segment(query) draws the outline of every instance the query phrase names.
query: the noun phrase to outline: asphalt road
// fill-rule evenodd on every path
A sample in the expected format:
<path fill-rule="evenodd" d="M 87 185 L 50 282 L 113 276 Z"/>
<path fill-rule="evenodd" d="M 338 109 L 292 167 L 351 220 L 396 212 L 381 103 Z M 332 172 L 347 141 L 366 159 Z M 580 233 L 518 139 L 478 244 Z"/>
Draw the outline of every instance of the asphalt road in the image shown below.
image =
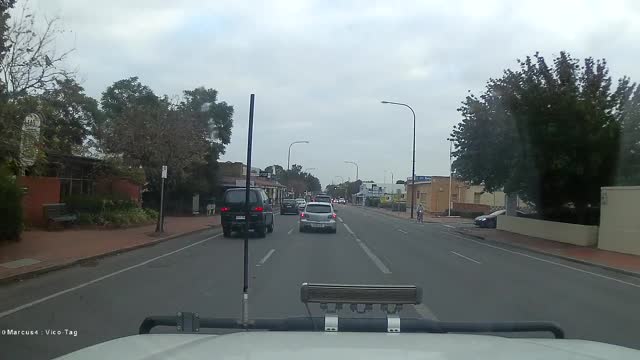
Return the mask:
<path fill-rule="evenodd" d="M 465 237 L 440 224 L 418 224 L 352 206 L 338 206 L 339 226 L 337 234 L 298 233 L 296 215 L 276 215 L 276 230 L 264 239 L 250 238 L 250 317 L 306 316 L 306 309 L 299 301 L 299 287 L 302 282 L 400 284 L 414 284 L 423 287 L 423 305 L 405 308 L 401 316 L 430 318 L 447 321 L 551 320 L 561 324 L 569 337 L 608 342 L 640 349 L 640 279 L 520 250 L 496 246 Z M 218 229 L 181 238 L 0 287 L 0 330 L 60 330 L 63 334 L 54 336 L 0 335 L 0 358 L 49 359 L 95 343 L 136 333 L 141 320 L 147 315 L 170 315 L 180 311 L 190 311 L 213 317 L 239 317 L 241 309 L 242 279 L 242 237 L 223 238 Z M 64 335 L 66 329 L 77 332 L 76 336 Z M 316 307 L 312 307 L 313 315 L 320 314 Z"/>

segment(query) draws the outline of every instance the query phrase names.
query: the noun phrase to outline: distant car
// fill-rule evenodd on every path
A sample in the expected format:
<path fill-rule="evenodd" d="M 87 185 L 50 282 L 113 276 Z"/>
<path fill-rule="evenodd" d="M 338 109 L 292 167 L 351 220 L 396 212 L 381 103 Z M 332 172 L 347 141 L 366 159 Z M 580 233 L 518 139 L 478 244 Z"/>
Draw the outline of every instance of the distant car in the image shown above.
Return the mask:
<path fill-rule="evenodd" d="M 281 204 L 280 209 L 280 215 L 291 214 L 297 214 L 298 212 L 298 204 L 295 199 L 284 199 Z"/>
<path fill-rule="evenodd" d="M 271 233 L 274 229 L 274 223 L 273 210 L 271 200 L 263 189 L 257 188 L 250 188 L 249 200 L 250 210 L 249 219 L 246 219 L 245 206 L 245 201 L 246 197 L 245 188 L 233 188 L 225 191 L 223 198 L 223 203 L 220 209 L 221 219 L 221 223 L 224 237 L 229 237 L 233 231 L 242 231 L 246 222 L 248 221 L 249 229 L 254 231 L 261 237 L 265 237 L 267 232 Z"/>
<path fill-rule="evenodd" d="M 487 215 L 483 215 L 479 216 L 474 219 L 474 224 L 482 228 L 496 228 L 497 224 L 497 216 L 506 214 L 506 210 L 502 209 L 504 210 L 499 210 Z M 521 211 L 516 211 L 517 216 L 521 216 L 525 214 Z"/>
<path fill-rule="evenodd" d="M 331 204 L 324 202 L 309 202 L 306 206 L 303 212 L 300 213 L 299 231 L 304 232 L 310 230 L 328 231 L 335 234 L 337 230 L 336 214 Z"/>
<path fill-rule="evenodd" d="M 295 199 L 296 202 L 298 206 L 298 211 L 303 211 L 305 206 L 306 206 L 306 200 L 302 198 L 297 198 L 299 199 Z"/>
<path fill-rule="evenodd" d="M 339 198 L 338 201 L 339 204 L 346 204 L 346 200 L 343 198 Z"/>
<path fill-rule="evenodd" d="M 331 197 L 327 195 L 317 195 L 314 200 L 314 202 L 318 202 L 327 203 L 331 204 Z"/>

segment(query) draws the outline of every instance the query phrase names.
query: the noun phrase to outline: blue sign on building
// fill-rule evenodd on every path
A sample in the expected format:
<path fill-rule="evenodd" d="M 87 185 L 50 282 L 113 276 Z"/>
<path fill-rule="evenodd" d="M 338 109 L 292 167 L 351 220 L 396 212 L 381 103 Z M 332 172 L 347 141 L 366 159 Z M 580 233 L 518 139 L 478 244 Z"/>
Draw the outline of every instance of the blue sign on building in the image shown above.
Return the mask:
<path fill-rule="evenodd" d="M 432 177 L 430 176 L 420 176 L 416 175 L 415 177 L 415 181 L 418 182 L 432 182 Z M 408 177 L 407 180 L 410 183 L 412 179 L 412 177 Z"/>

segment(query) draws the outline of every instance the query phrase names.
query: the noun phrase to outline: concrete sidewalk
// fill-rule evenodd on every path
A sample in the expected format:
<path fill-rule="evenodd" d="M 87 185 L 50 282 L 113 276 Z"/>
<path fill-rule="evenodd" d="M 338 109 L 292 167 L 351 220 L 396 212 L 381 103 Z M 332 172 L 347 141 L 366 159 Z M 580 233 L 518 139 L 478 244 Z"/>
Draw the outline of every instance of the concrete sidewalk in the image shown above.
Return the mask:
<path fill-rule="evenodd" d="M 528 236 L 495 229 L 473 228 L 455 228 L 460 233 L 470 235 L 480 239 L 491 241 L 561 258 L 580 263 L 591 265 L 629 275 L 640 277 L 640 256 L 626 254 L 598 249 L 591 247 L 585 247 L 553 241 Z"/>
<path fill-rule="evenodd" d="M 165 217 L 165 233 L 159 235 L 155 233 L 155 224 L 123 229 L 104 230 L 100 229 L 70 229 L 62 231 L 45 231 L 39 230 L 23 232 L 20 242 L 8 242 L 0 243 L 0 282 L 6 281 L 52 270 L 75 264 L 79 261 L 146 246 L 183 235 L 208 229 L 220 225 L 220 216 L 194 216 L 192 217 Z"/>
<path fill-rule="evenodd" d="M 431 216 L 425 213 L 424 222 L 427 223 L 432 223 L 455 224 L 472 224 L 474 220 L 460 217 L 445 217 Z M 404 219 L 410 219 L 410 211 L 402 212 L 395 212 L 387 209 L 381 208 L 370 207 L 366 207 L 363 209 L 375 211 L 379 213 Z M 417 215 L 414 212 L 414 220 Z"/>

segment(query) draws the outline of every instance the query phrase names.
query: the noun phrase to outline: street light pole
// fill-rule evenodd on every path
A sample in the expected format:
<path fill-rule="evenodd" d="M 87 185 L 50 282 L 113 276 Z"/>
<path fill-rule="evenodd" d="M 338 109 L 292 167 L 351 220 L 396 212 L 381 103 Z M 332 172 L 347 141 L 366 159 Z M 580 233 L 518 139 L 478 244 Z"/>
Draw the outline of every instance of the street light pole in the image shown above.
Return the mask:
<path fill-rule="evenodd" d="M 395 105 L 404 106 L 410 109 L 413 115 L 413 147 L 412 151 L 413 155 L 412 166 L 412 170 L 411 203 L 411 220 L 414 216 L 414 209 L 415 187 L 415 148 L 416 126 L 416 118 L 414 110 L 408 105 L 403 103 L 392 102 L 386 101 L 381 101 L 382 104 L 391 104 Z"/>
<path fill-rule="evenodd" d="M 356 182 L 359 178 L 359 172 L 358 174 L 359 170 L 358 165 L 356 162 L 350 161 L 344 161 L 345 163 L 349 163 L 355 165 L 356 167 Z"/>
<path fill-rule="evenodd" d="M 291 169 L 290 168 L 290 159 L 291 149 L 292 145 L 300 143 L 304 143 L 308 144 L 310 142 L 305 140 L 306 141 L 295 141 L 293 142 L 289 145 L 288 156 L 287 170 Z"/>
<path fill-rule="evenodd" d="M 451 140 L 450 145 L 449 159 L 450 165 L 450 171 L 449 190 L 449 203 L 448 216 L 451 216 L 452 200 L 452 193 L 451 195 L 452 189 L 452 146 L 453 142 Z M 460 201 L 459 198 L 458 201 Z"/>

